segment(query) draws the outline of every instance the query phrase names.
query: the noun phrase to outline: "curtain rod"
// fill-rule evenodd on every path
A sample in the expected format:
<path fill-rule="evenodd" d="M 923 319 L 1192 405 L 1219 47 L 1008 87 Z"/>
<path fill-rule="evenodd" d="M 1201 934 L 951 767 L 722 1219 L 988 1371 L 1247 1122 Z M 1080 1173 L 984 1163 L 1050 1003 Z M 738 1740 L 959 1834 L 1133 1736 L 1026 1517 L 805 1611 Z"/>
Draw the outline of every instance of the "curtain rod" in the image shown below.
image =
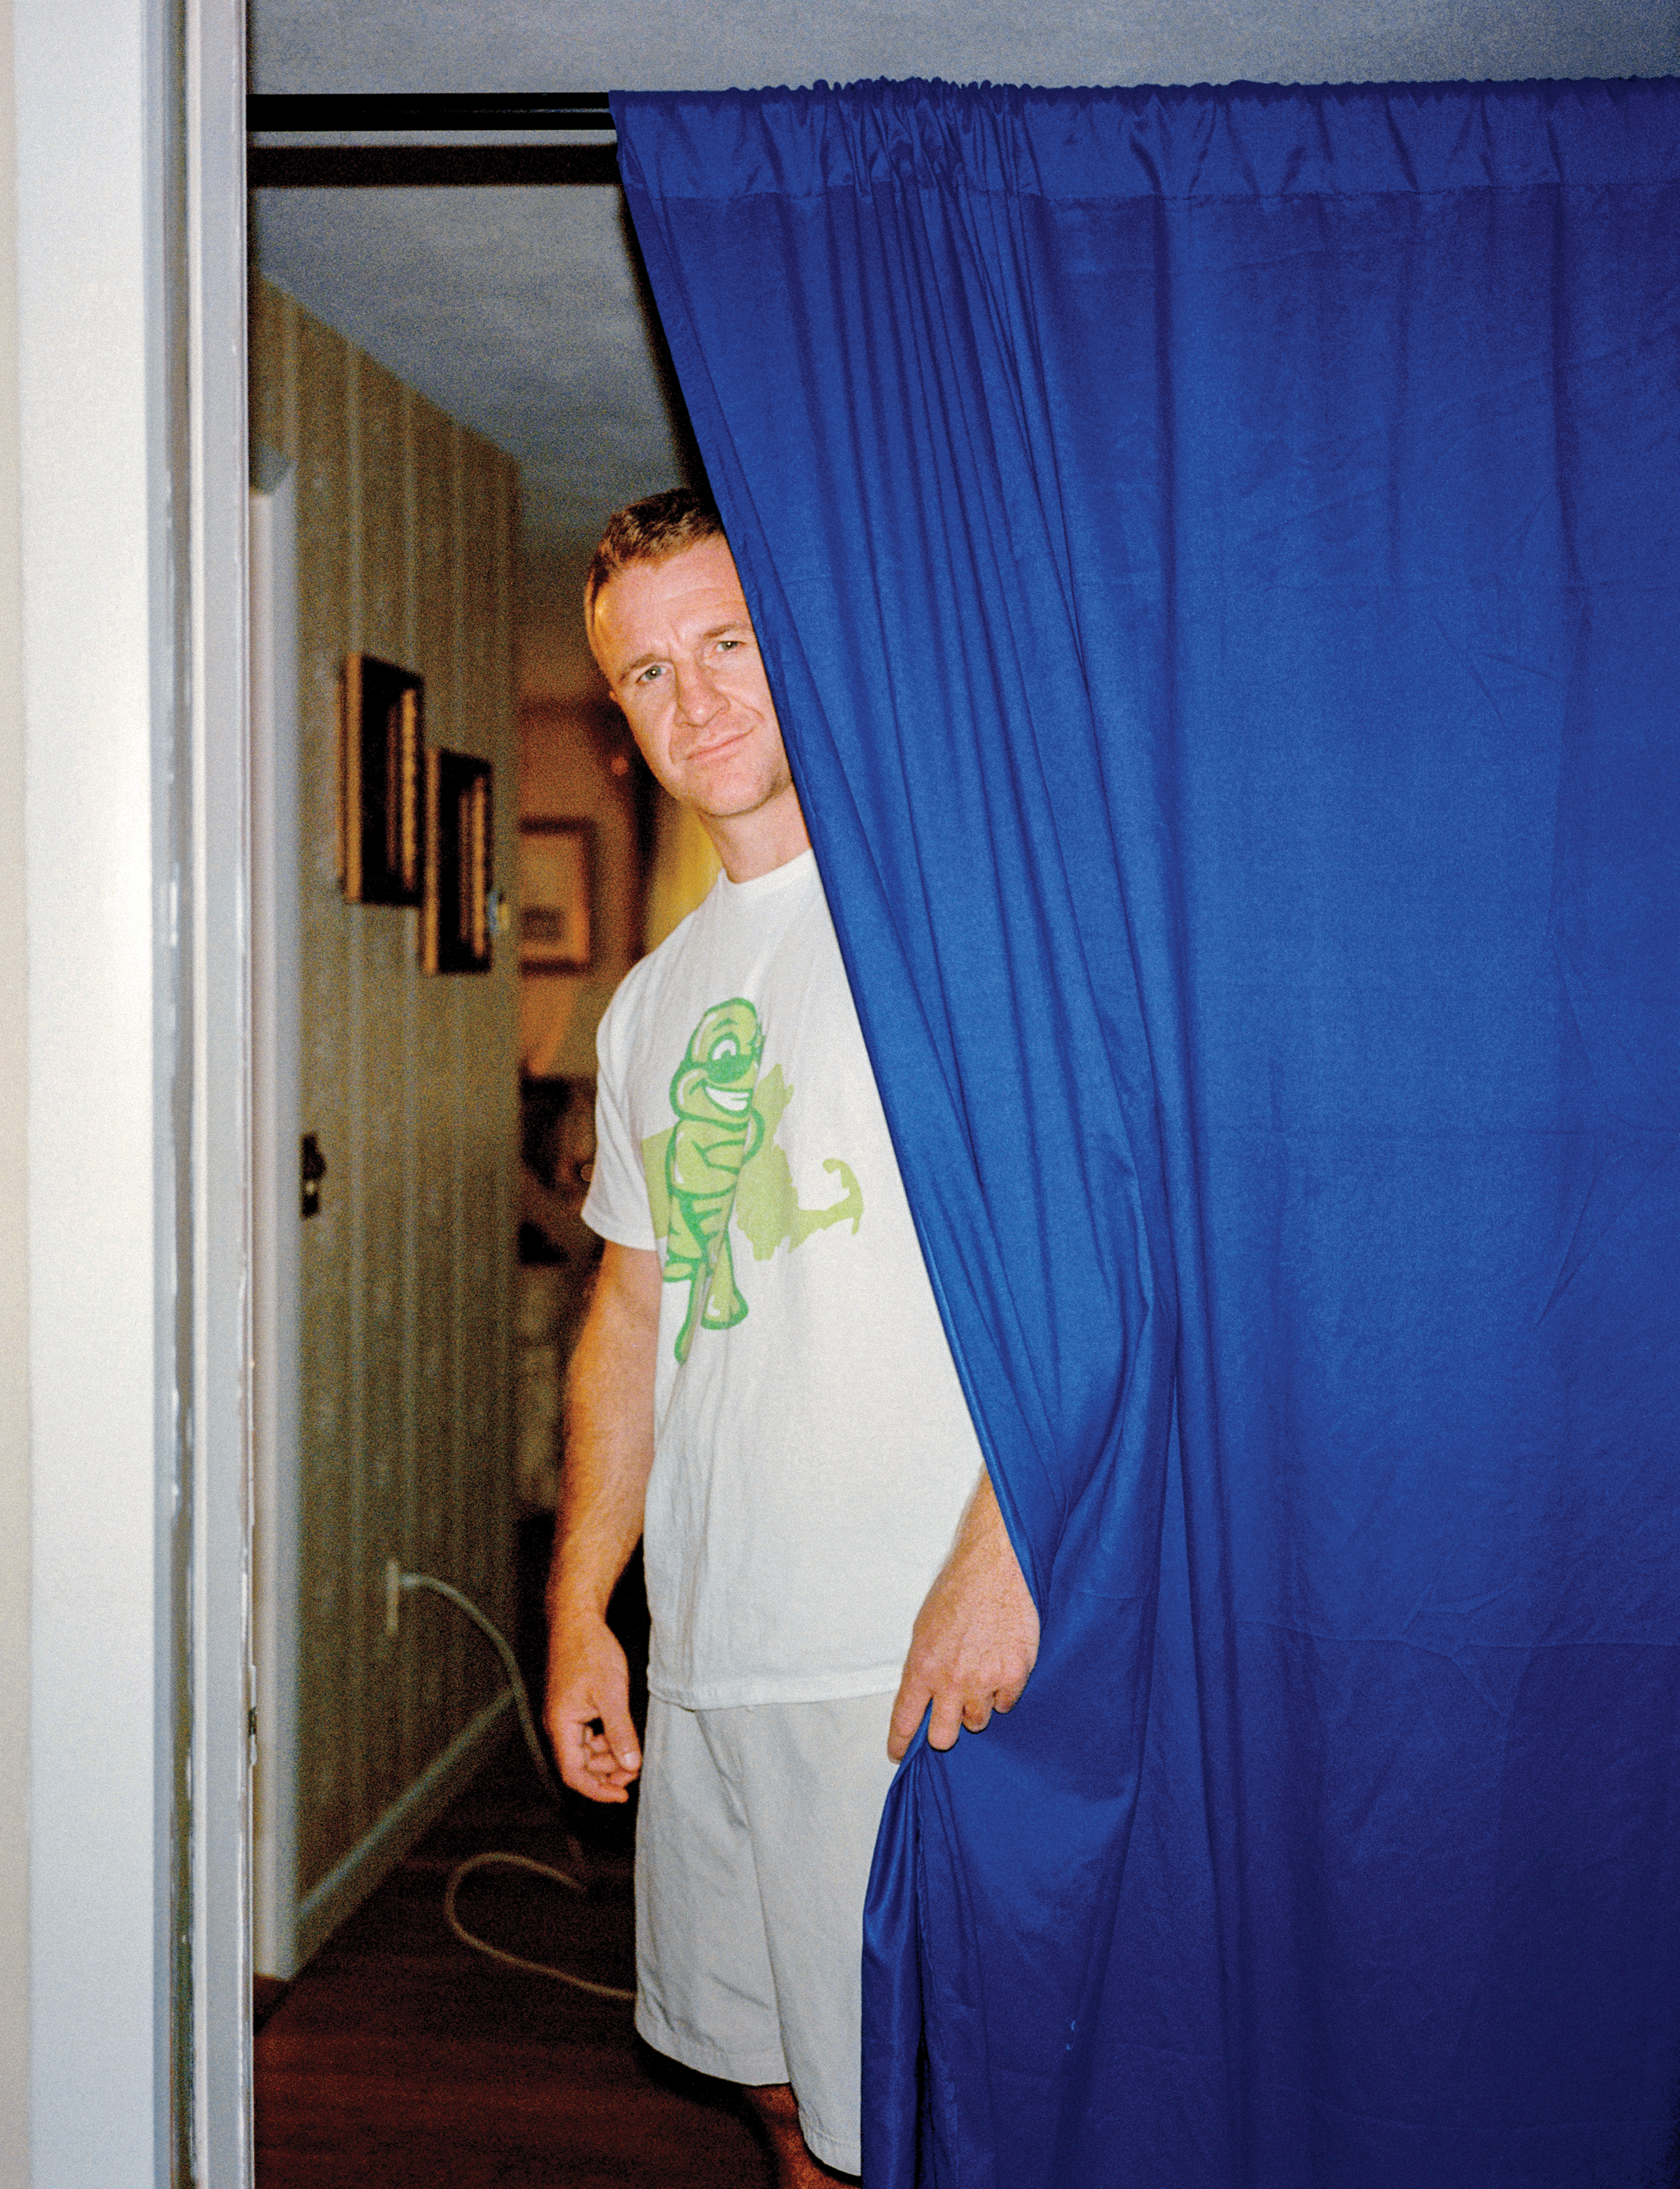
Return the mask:
<path fill-rule="evenodd" d="M 372 144 L 341 145 L 251 144 L 248 157 L 248 185 L 262 188 L 450 187 L 495 185 L 614 184 L 619 179 L 615 144 L 600 141 L 581 144 L 481 144 L 470 145 Z M 356 93 L 251 94 L 247 100 L 247 128 L 253 136 L 273 137 L 327 132 L 352 135 L 433 131 L 585 132 L 611 139 L 614 127 L 606 93 Z"/>

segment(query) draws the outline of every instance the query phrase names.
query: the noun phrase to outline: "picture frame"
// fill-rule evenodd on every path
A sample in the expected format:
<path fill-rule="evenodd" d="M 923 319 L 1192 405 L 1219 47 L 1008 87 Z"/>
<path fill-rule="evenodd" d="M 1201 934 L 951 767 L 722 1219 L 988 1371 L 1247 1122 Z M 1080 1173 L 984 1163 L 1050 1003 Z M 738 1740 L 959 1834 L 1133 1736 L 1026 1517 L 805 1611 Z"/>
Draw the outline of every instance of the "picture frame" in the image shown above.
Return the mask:
<path fill-rule="evenodd" d="M 522 975 L 583 975 L 591 971 L 595 955 L 596 829 L 584 819 L 523 818 L 520 823 L 520 868 L 519 960 Z"/>
<path fill-rule="evenodd" d="M 422 804 L 424 766 L 424 685 L 420 675 L 371 655 L 352 652 L 345 656 L 341 677 L 337 868 L 344 898 L 352 903 L 415 907 L 423 901 Z"/>
<path fill-rule="evenodd" d="M 493 767 L 487 760 L 442 749 L 432 749 L 426 755 L 426 823 L 423 899 L 420 930 L 421 970 L 428 974 L 485 973 L 491 970 L 496 912 L 491 902 L 494 878 Z"/>

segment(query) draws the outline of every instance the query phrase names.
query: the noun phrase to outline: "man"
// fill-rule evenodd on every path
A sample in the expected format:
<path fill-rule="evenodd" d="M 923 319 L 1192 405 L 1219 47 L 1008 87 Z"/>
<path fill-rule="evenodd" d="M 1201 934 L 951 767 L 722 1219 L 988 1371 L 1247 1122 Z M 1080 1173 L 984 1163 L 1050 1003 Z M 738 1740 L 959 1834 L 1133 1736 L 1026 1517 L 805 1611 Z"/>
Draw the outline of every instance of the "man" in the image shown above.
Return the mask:
<path fill-rule="evenodd" d="M 613 519 L 590 571 L 585 610 L 593 652 L 655 778 L 700 817 L 724 868 L 706 903 L 623 983 L 601 1028 L 597 1168 L 584 1213 L 607 1245 L 571 1372 L 550 1615 L 546 1718 L 567 1784 L 593 1800 L 618 1802 L 642 1773 L 637 1843 L 638 2028 L 649 2042 L 694 2067 L 747 2085 L 787 2186 L 857 2173 L 861 1911 L 879 1814 L 893 1768 L 930 1708 L 929 1740 L 943 1749 L 1017 1700 L 1036 1656 L 1038 1623 L 985 1473 L 920 1259 L 737 572 L 715 512 L 681 489 L 636 505 Z M 643 1533 L 653 1627 L 646 1758 L 628 1713 L 626 1665 L 603 1615 L 613 1587 Z"/>

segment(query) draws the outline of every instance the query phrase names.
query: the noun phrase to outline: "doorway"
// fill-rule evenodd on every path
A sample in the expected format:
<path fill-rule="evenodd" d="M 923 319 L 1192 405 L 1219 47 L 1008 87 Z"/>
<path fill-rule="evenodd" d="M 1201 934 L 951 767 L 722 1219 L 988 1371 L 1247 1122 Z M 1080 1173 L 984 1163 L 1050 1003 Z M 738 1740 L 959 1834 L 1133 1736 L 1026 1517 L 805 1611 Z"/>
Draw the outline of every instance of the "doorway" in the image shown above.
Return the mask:
<path fill-rule="evenodd" d="M 582 568 L 608 508 L 695 469 L 671 423 L 669 367 L 647 355 L 639 399 L 659 427 L 636 450 L 590 413 L 610 461 L 544 447 L 541 386 L 511 425 L 482 344 L 459 366 L 488 286 L 512 319 L 523 280 L 544 315 L 516 361 L 533 378 L 546 349 L 569 352 L 564 311 L 614 312 L 623 338 L 649 352 L 645 290 L 634 275 L 617 189 L 599 180 L 557 190 L 474 176 L 424 147 L 419 183 L 384 150 L 367 178 L 347 177 L 348 149 L 274 170 L 269 145 L 253 155 L 252 441 L 259 495 L 254 543 L 291 537 L 294 578 L 257 585 L 259 641 L 292 619 L 296 668 L 256 676 L 256 698 L 280 687 L 261 762 L 286 749 L 271 723 L 296 712 L 294 793 L 257 774 L 296 893 L 290 914 L 257 906 L 257 935 L 295 931 L 296 994 L 290 1032 L 256 1054 L 259 1194 L 257 1317 L 286 1388 L 258 1373 L 257 1630 L 258 1640 L 257 1974 L 288 1978 L 461 1786 L 501 1731 L 506 1700 L 483 1646 L 445 1606 L 399 1587 L 415 1572 L 456 1584 L 511 1632 L 515 1515 L 531 1524 L 553 1497 L 557 1389 L 593 1244 L 577 1219 L 589 1149 L 595 1024 L 618 978 L 710 881 L 599 692 L 577 627 Z M 411 692 L 421 744 L 486 766 L 496 896 L 513 900 L 480 965 L 432 974 L 421 964 L 425 906 L 352 885 L 344 865 L 352 675 Z M 317 1165 L 308 1214 L 298 1216 L 297 1149 L 307 1141 Z M 523 629 L 516 625 L 521 545 L 529 569 Z M 555 279 L 574 249 L 587 278 Z"/>

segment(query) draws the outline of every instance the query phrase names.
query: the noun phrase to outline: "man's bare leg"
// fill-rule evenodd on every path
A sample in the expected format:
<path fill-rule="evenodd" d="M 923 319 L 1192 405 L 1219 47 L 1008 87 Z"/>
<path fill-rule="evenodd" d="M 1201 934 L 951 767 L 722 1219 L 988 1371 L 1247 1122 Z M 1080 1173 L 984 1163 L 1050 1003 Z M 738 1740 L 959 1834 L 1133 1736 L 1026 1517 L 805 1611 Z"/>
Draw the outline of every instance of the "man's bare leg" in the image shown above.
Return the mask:
<path fill-rule="evenodd" d="M 800 2130 L 796 2099 L 790 2085 L 783 2084 L 765 2086 L 747 2086 L 744 2092 L 764 2126 L 776 2162 L 778 2189 L 824 2189 L 824 2185 L 856 2181 L 856 2176 L 837 2174 L 813 2158 Z"/>

